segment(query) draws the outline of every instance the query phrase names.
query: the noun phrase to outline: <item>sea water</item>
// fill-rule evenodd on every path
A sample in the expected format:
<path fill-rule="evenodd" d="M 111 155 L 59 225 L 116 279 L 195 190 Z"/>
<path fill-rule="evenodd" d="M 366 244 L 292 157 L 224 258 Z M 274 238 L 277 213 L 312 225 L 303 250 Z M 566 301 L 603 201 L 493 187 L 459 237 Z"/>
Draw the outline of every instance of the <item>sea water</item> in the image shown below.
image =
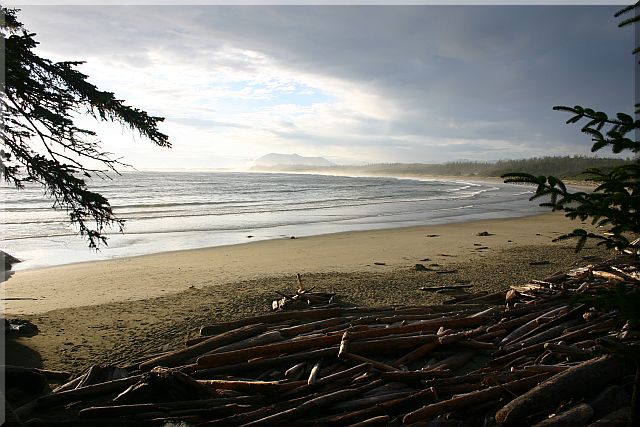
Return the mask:
<path fill-rule="evenodd" d="M 14 266 L 16 270 L 87 261 L 91 261 L 177 250 L 245 243 L 258 240 L 298 237 L 339 232 L 449 223 L 480 219 L 518 217 L 544 212 L 529 200 L 533 190 L 529 187 L 470 181 L 465 179 L 435 180 L 401 179 L 386 177 L 355 177 L 301 174 L 209 172 L 127 172 L 110 180 L 95 180 L 90 182 L 91 189 L 107 197 L 116 215 L 126 221 L 125 233 L 108 232 L 108 246 L 92 252 L 70 223 L 65 211 L 52 209 L 53 201 L 45 196 L 42 188 L 33 184 L 20 191 L 6 184 L 0 188 L 0 248 L 25 261 Z"/>

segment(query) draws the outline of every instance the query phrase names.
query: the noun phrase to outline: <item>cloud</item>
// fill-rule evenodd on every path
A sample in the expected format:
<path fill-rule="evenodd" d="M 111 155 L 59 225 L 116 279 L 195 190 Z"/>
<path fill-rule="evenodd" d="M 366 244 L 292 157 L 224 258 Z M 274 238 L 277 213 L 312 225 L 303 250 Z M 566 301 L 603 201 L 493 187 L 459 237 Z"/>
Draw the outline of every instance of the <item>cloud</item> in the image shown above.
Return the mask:
<path fill-rule="evenodd" d="M 632 30 L 616 28 L 612 6 L 390 6 L 368 7 L 254 6 L 44 7 L 28 6 L 20 15 L 28 29 L 37 32 L 42 53 L 57 59 L 87 59 L 83 69 L 99 86 L 115 91 L 118 96 L 157 115 L 166 116 L 171 139 L 176 141 L 173 160 L 179 162 L 182 154 L 219 145 L 217 152 L 236 158 L 289 148 L 302 154 L 365 158 L 369 161 L 405 161 L 454 160 L 460 158 L 490 159 L 588 152 L 589 142 L 574 129 L 563 124 L 566 117 L 551 110 L 554 104 L 583 104 L 613 112 L 630 110 L 633 100 Z"/>

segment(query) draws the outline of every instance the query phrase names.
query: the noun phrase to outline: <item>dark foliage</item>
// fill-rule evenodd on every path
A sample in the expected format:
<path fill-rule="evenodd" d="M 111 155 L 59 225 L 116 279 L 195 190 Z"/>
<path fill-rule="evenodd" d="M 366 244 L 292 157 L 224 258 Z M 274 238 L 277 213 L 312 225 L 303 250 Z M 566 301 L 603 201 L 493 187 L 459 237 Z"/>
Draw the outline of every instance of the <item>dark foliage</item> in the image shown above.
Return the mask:
<path fill-rule="evenodd" d="M 592 192 L 571 192 L 560 179 L 554 176 L 537 176 L 527 173 L 512 173 L 504 174 L 505 182 L 537 184 L 536 194 L 531 198 L 549 197 L 549 201 L 540 204 L 555 210 L 565 211 L 567 217 L 584 221 L 590 219 L 593 224 L 606 229 L 604 233 L 590 233 L 583 229 L 577 229 L 556 239 L 578 238 L 576 250 L 580 250 L 589 238 L 597 239 L 603 244 L 610 248 L 637 250 L 638 244 L 631 240 L 640 233 L 640 219 L 638 215 L 640 208 L 640 143 L 637 139 L 637 132 L 640 127 L 640 121 L 624 113 L 619 113 L 613 118 L 603 112 L 580 106 L 571 107 L 557 106 L 553 110 L 571 113 L 572 117 L 567 120 L 567 124 L 584 122 L 581 131 L 590 136 L 593 142 L 592 152 L 608 147 L 615 153 L 630 151 L 635 155 L 635 160 L 626 164 L 619 165 L 607 171 L 596 168 L 587 169 L 583 174 L 598 185 Z M 615 16 L 620 16 L 638 9 L 639 3 L 621 9 Z M 640 18 L 636 15 L 631 18 L 623 20 L 618 26 L 635 24 Z M 635 115 L 640 114 L 640 104 L 635 104 Z M 632 53 L 640 52 L 638 47 Z"/>
<path fill-rule="evenodd" d="M 1 28 L 5 52 L 5 80 L 2 85 L 1 103 L 3 124 L 1 137 L 0 172 L 4 180 L 21 189 L 26 182 L 35 182 L 43 186 L 45 193 L 54 199 L 53 207 L 66 210 L 71 221 L 78 226 L 80 234 L 86 238 L 91 248 L 96 248 L 102 243 L 106 244 L 105 229 L 112 226 L 121 231 L 125 223 L 113 213 L 107 198 L 88 189 L 87 180 L 93 178 L 109 178 L 109 172 L 117 173 L 116 167 L 126 165 L 109 153 L 103 151 L 94 131 L 76 126 L 73 115 L 88 114 L 99 120 L 117 122 L 161 147 L 170 147 L 167 135 L 160 132 L 157 126 L 164 118 L 149 116 L 146 112 L 126 105 L 109 92 L 101 91 L 87 80 L 87 76 L 77 70 L 78 61 L 54 62 L 37 55 L 34 50 L 38 43 L 16 18 L 16 10 L 2 8 L 4 19 Z"/>

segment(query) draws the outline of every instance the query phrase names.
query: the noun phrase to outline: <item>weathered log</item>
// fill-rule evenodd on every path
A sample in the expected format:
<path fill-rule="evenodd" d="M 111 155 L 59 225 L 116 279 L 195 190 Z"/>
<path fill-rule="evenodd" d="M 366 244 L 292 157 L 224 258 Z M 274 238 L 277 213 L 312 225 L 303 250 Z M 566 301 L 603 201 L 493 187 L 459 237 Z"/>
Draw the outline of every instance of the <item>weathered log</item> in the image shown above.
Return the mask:
<path fill-rule="evenodd" d="M 260 334 L 266 331 L 268 327 L 265 323 L 258 323 L 237 328 L 210 338 L 204 341 L 189 347 L 160 356 L 147 361 L 140 364 L 139 368 L 143 371 L 149 370 L 156 366 L 169 367 L 177 366 L 194 357 L 205 353 L 219 347 Z"/>
<path fill-rule="evenodd" d="M 313 331 L 322 329 L 333 326 L 345 324 L 356 318 L 352 316 L 346 317 L 338 317 L 326 319 L 319 320 L 314 322 L 311 322 L 285 328 L 280 328 L 279 331 L 284 337 L 293 337 L 301 334 L 308 333 Z"/>
<path fill-rule="evenodd" d="M 216 389 L 232 390 L 241 392 L 254 394 L 259 393 L 279 393 L 296 388 L 306 383 L 306 381 L 242 381 L 238 380 L 234 381 L 226 380 L 198 380 L 199 383 L 210 387 Z"/>
<path fill-rule="evenodd" d="M 292 381 L 299 380 L 302 376 L 306 370 L 306 362 L 300 362 L 285 371 L 284 375 L 288 380 Z"/>
<path fill-rule="evenodd" d="M 274 407 L 262 407 L 244 412 L 236 413 L 226 417 L 209 420 L 198 424 L 198 426 L 210 426 L 208 427 L 219 426 L 224 427 L 242 425 L 248 422 L 270 415 L 274 412 Z"/>
<path fill-rule="evenodd" d="M 216 353 L 202 356 L 197 359 L 197 365 L 201 367 L 211 367 L 222 366 L 230 362 L 245 361 L 259 357 L 266 357 L 286 353 L 292 353 L 322 347 L 326 347 L 339 344 L 341 337 L 337 335 L 302 338 L 279 343 L 270 344 L 220 353 Z"/>
<path fill-rule="evenodd" d="M 191 376 L 198 379 L 208 379 L 215 375 L 237 373 L 260 370 L 304 361 L 316 360 L 319 358 L 328 358 L 337 356 L 338 346 L 335 346 L 290 354 L 258 360 L 253 360 L 249 362 L 243 362 L 230 365 L 225 365 L 212 368 L 204 368 L 198 365 L 191 366 L 188 372 L 192 372 Z"/>
<path fill-rule="evenodd" d="M 623 361 L 616 357 L 604 356 L 584 362 L 550 378 L 523 395 L 511 401 L 496 413 L 496 421 L 503 423 L 512 423 L 525 418 L 527 414 L 554 408 L 558 402 L 570 397 L 578 397 L 591 390 L 597 389 L 615 381 L 625 373 L 625 366 Z"/>
<path fill-rule="evenodd" d="M 572 358 L 584 359 L 588 358 L 592 356 L 592 351 L 584 350 L 575 346 L 569 345 L 564 344 L 564 345 L 549 343 L 544 343 L 544 349 L 558 354 L 567 355 L 574 357 Z"/>
<path fill-rule="evenodd" d="M 520 337 L 516 341 L 512 341 L 512 343 L 518 342 L 541 333 L 565 322 L 576 318 L 582 315 L 587 308 L 588 308 L 586 304 L 581 304 L 576 307 L 563 314 L 562 314 L 547 322 L 540 325 L 536 328 Z M 583 322 L 576 322 L 577 324 L 581 324 Z"/>
<path fill-rule="evenodd" d="M 443 317 L 414 323 L 407 325 L 397 326 L 393 326 L 385 328 L 371 328 L 367 330 L 359 331 L 352 331 L 350 335 L 352 340 L 379 337 L 409 333 L 434 332 L 441 328 L 450 329 L 457 329 L 477 327 L 483 325 L 492 318 L 489 316 L 479 316 L 477 317 Z"/>
<path fill-rule="evenodd" d="M 156 403 L 145 403 L 125 405 L 95 406 L 81 409 L 78 414 L 81 418 L 102 418 L 117 417 L 147 413 L 177 410 L 195 408 L 204 408 L 228 405 L 230 403 L 223 398 L 217 398 L 213 399 L 209 399 Z M 252 402 L 245 399 L 243 403 L 259 403 L 255 398 Z"/>
<path fill-rule="evenodd" d="M 112 364 L 107 365 L 92 365 L 80 378 L 79 382 L 74 388 L 78 388 L 119 379 L 125 378 L 129 376 L 129 372 L 125 369 L 116 366 Z"/>
<path fill-rule="evenodd" d="M 218 334 L 244 326 L 261 323 L 271 324 L 294 319 L 299 320 L 303 319 L 308 320 L 317 320 L 337 317 L 343 314 L 356 311 L 348 308 L 329 308 L 327 309 L 310 309 L 291 312 L 284 311 L 246 318 L 234 321 L 216 324 L 217 325 L 203 326 L 200 330 L 200 334 L 204 336 Z"/>
<path fill-rule="evenodd" d="M 47 380 L 60 381 L 66 381 L 71 377 L 71 373 L 63 371 L 58 371 L 39 368 L 32 368 L 17 366 L 8 365 L 0 366 L 0 372 L 3 372 L 3 375 L 19 375 L 23 373 L 28 373 L 32 372 L 43 375 L 45 376 Z"/>
<path fill-rule="evenodd" d="M 571 366 L 563 365 L 546 365 L 538 364 L 534 365 L 525 366 L 524 369 L 525 371 L 536 372 L 549 372 L 556 373 L 563 372 Z"/>
<path fill-rule="evenodd" d="M 496 357 L 489 361 L 489 364 L 493 366 L 499 366 L 514 360 L 524 355 L 539 352 L 544 349 L 544 343 L 538 343 L 540 344 L 535 344 L 516 350 L 512 350 L 511 353 L 498 357 Z M 564 334 L 553 340 L 555 341 L 560 341 L 571 342 L 581 338 L 594 331 L 601 329 L 602 324 L 593 324 L 584 326 L 579 329 Z M 605 329 L 612 325 L 614 321 L 608 320 L 603 323 L 608 325 Z M 499 354 L 500 350 L 494 354 Z"/>
<path fill-rule="evenodd" d="M 503 329 L 498 329 L 500 330 L 494 330 L 490 332 L 480 335 L 475 338 L 478 341 L 485 342 L 492 341 L 505 335 L 506 335 L 507 331 Z"/>
<path fill-rule="evenodd" d="M 521 326 L 516 329 L 504 338 L 500 343 L 501 346 L 506 346 L 515 342 L 519 338 L 523 336 L 529 332 L 537 328 L 543 318 L 548 318 L 556 315 L 563 310 L 567 309 L 567 306 L 561 306 L 548 311 L 540 315 Z"/>
<path fill-rule="evenodd" d="M 137 375 L 131 377 L 90 385 L 43 396 L 37 399 L 37 407 L 51 407 L 108 393 L 117 393 L 136 383 L 141 379 L 141 375 Z"/>
<path fill-rule="evenodd" d="M 327 410 L 333 413 L 340 413 L 340 414 L 352 412 L 372 407 L 382 402 L 395 399 L 403 398 L 408 396 L 415 392 L 415 390 L 401 390 L 399 391 L 393 391 L 380 394 L 352 399 L 331 405 Z"/>
<path fill-rule="evenodd" d="M 112 401 L 119 404 L 132 404 L 150 402 L 168 402 L 181 400 L 198 399 L 208 399 L 216 396 L 220 396 L 220 392 L 201 383 L 180 371 L 168 368 L 156 367 L 148 373 L 143 374 L 138 382 L 132 385 L 115 397 Z"/>
<path fill-rule="evenodd" d="M 330 384 L 335 381 L 346 378 L 352 378 L 365 372 L 369 371 L 371 367 L 368 363 L 362 363 L 345 369 L 339 370 L 343 363 L 339 362 L 327 368 L 327 372 L 331 372 L 326 375 L 317 379 L 314 384 L 309 385 L 309 390 L 315 387 L 319 387 L 326 384 Z"/>
<path fill-rule="evenodd" d="M 466 350 L 464 351 L 460 351 L 440 361 L 435 364 L 428 367 L 429 370 L 437 370 L 442 369 L 455 370 L 463 366 L 471 360 L 478 353 L 473 350 Z"/>
<path fill-rule="evenodd" d="M 436 341 L 438 338 L 436 335 L 428 334 L 422 335 L 414 335 L 399 337 L 391 337 L 372 340 L 354 341 L 350 342 L 348 346 L 349 352 L 360 354 L 365 354 L 373 352 L 378 353 L 386 353 L 390 352 L 394 353 L 408 348 L 412 348 L 427 343 Z"/>
<path fill-rule="evenodd" d="M 197 355 L 194 357 L 187 360 L 186 363 L 195 363 L 198 357 L 205 355 L 249 348 L 284 341 L 285 339 L 278 330 L 271 330 L 254 337 L 252 337 L 226 345 L 217 348 L 202 354 Z"/>
<path fill-rule="evenodd" d="M 545 310 L 549 311 L 555 308 L 564 307 L 567 301 L 560 301 L 552 299 L 547 298 L 546 300 L 542 300 L 542 302 L 536 301 L 532 303 L 525 304 L 516 308 L 512 308 L 499 314 L 501 318 L 509 318 L 509 319 L 523 316 L 534 312 L 542 315 Z"/>
<path fill-rule="evenodd" d="M 360 410 L 347 413 L 344 413 L 329 417 L 322 420 L 324 425 L 335 425 L 342 426 L 348 423 L 372 417 L 382 413 L 394 415 L 415 407 L 417 405 L 423 405 L 435 401 L 435 392 L 433 388 L 429 388 L 414 393 L 406 397 L 394 398 L 376 404 Z"/>
<path fill-rule="evenodd" d="M 314 384 L 304 384 L 298 388 L 281 394 L 280 399 L 283 400 L 290 398 L 321 387 L 328 384 L 333 384 L 338 385 L 345 379 L 349 379 L 361 374 L 370 370 L 371 365 L 367 363 L 363 363 L 341 371 L 336 372 L 318 379 Z"/>
<path fill-rule="evenodd" d="M 622 275 L 615 273 L 604 271 L 592 271 L 591 274 L 595 277 L 604 279 L 613 282 L 624 282 L 626 279 Z"/>
<path fill-rule="evenodd" d="M 415 314 L 395 315 L 382 317 L 376 316 L 369 317 L 367 323 L 390 324 L 402 322 L 420 321 L 436 319 L 442 317 L 442 313 L 437 313 L 427 314 L 421 313 L 423 314 Z M 446 313 L 448 317 L 460 316 L 472 314 L 476 310 L 454 310 Z M 362 319 L 359 323 L 363 323 Z"/>
<path fill-rule="evenodd" d="M 394 372 L 399 370 L 392 366 L 355 354 L 347 352 L 343 353 L 343 357 L 354 361 L 360 363 L 366 363 L 371 365 L 371 366 L 384 372 Z"/>
<path fill-rule="evenodd" d="M 382 415 L 365 420 L 355 423 L 349 425 L 349 427 L 361 427 L 376 426 L 383 425 L 381 426 L 388 425 L 388 424 L 390 420 L 390 417 L 386 415 Z"/>
<path fill-rule="evenodd" d="M 403 365 L 407 365 L 413 363 L 413 362 L 422 358 L 429 353 L 441 345 L 439 339 L 434 341 L 428 342 L 415 349 L 396 360 L 393 364 L 393 366 L 399 367 Z"/>
<path fill-rule="evenodd" d="M 322 359 L 321 359 L 315 363 L 312 368 L 310 372 L 310 374 L 307 381 L 307 385 L 311 385 L 317 382 L 317 377 L 319 373 L 321 365 Z"/>
<path fill-rule="evenodd" d="M 489 400 L 496 399 L 508 393 L 520 393 L 530 388 L 544 379 L 548 378 L 549 374 L 540 374 L 534 376 L 517 380 L 498 386 L 494 386 L 484 389 L 454 397 L 450 399 L 440 402 L 431 404 L 409 413 L 403 417 L 403 423 L 407 424 L 430 419 L 438 415 L 454 411 L 461 410 L 472 405 L 476 405 Z"/>
<path fill-rule="evenodd" d="M 381 385 L 383 381 L 377 380 L 360 387 L 337 391 L 314 398 L 303 403 L 293 408 L 244 424 L 246 426 L 269 425 L 274 425 L 300 416 L 312 411 L 316 411 L 331 404 L 348 399 L 366 392 Z"/>
<path fill-rule="evenodd" d="M 585 425 L 592 417 L 594 413 L 593 408 L 589 405 L 585 403 L 581 403 L 574 406 L 569 409 L 537 423 L 533 427 L 567 426 L 576 426 Z"/>
<path fill-rule="evenodd" d="M 86 373 L 82 375 L 77 377 L 70 380 L 66 383 L 54 389 L 53 388 L 53 393 L 56 393 L 68 390 L 74 389 L 79 385 L 83 378 L 83 377 Z"/>
<path fill-rule="evenodd" d="M 536 344 L 517 350 L 511 352 L 503 356 L 493 358 L 489 361 L 489 365 L 494 366 L 503 366 L 508 363 L 514 361 L 519 358 L 527 355 L 532 353 L 536 353 L 540 352 L 544 350 L 544 343 L 539 343 L 541 344 Z"/>
<path fill-rule="evenodd" d="M 511 330 L 520 326 L 532 320 L 536 319 L 540 315 L 536 312 L 527 314 L 513 318 L 507 321 L 501 321 L 494 325 L 487 327 L 487 333 L 492 332 L 500 330 Z"/>
<path fill-rule="evenodd" d="M 631 407 L 623 407 L 603 417 L 588 425 L 587 427 L 628 427 L 631 414 Z"/>
<path fill-rule="evenodd" d="M 562 335 L 566 328 L 566 325 L 558 325 L 543 331 L 536 335 L 532 336 L 528 338 L 503 347 L 504 351 L 508 353 L 517 349 L 522 348 L 528 347 L 535 344 L 542 343 L 552 340 Z"/>

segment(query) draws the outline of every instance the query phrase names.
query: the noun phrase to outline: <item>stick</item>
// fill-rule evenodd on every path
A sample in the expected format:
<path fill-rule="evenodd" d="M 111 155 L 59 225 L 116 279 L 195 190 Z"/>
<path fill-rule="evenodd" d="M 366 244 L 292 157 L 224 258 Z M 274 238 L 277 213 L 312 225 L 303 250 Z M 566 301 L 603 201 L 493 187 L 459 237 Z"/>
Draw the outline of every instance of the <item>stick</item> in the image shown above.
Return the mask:
<path fill-rule="evenodd" d="M 449 285 L 445 286 L 425 287 L 420 287 L 420 290 L 425 291 L 434 291 L 449 290 L 460 289 L 469 288 L 473 286 L 474 285 L 468 284 L 464 284 L 466 285 Z M 449 271 L 440 271 L 437 273 L 449 273 Z"/>

